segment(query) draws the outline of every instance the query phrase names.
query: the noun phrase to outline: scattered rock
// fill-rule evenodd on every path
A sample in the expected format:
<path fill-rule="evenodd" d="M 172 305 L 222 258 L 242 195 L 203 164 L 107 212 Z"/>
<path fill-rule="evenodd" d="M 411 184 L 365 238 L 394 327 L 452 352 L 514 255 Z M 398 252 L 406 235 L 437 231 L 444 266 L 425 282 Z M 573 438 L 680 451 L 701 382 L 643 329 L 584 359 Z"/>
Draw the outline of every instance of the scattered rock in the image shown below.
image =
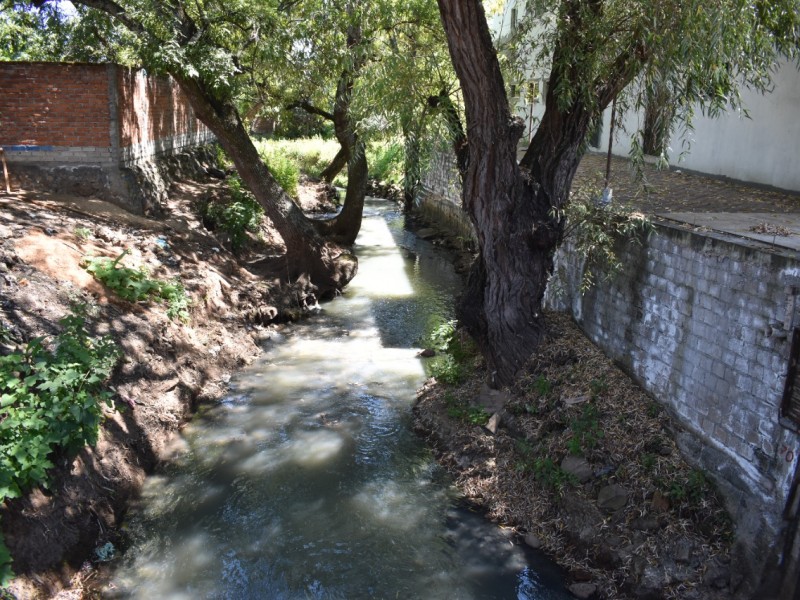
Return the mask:
<path fill-rule="evenodd" d="M 486 429 L 490 431 L 492 434 L 496 434 L 500 426 L 501 422 L 501 416 L 499 412 L 493 414 L 486 425 Z"/>
<path fill-rule="evenodd" d="M 651 502 L 651 506 L 654 511 L 659 512 L 668 512 L 670 508 L 670 503 L 668 498 L 662 492 L 657 490 L 654 494 Z"/>
<path fill-rule="evenodd" d="M 678 562 L 685 563 L 689 562 L 695 545 L 687 538 L 683 538 L 676 543 L 673 552 L 674 559 Z"/>
<path fill-rule="evenodd" d="M 631 523 L 631 527 L 638 530 L 645 531 L 653 531 L 658 530 L 660 526 L 659 521 L 655 517 L 651 516 L 645 516 L 634 519 Z"/>
<path fill-rule="evenodd" d="M 584 483 L 590 480 L 593 474 L 592 468 L 588 461 L 585 458 L 568 455 L 562 461 L 560 466 L 562 470 L 576 477 L 580 483 Z"/>
<path fill-rule="evenodd" d="M 575 583 L 568 587 L 569 592 L 573 594 L 577 598 L 584 600 L 592 598 L 595 594 L 597 590 L 597 585 L 590 583 Z"/>
<path fill-rule="evenodd" d="M 627 504 L 628 498 L 628 493 L 626 489 L 621 486 L 616 484 L 603 487 L 599 492 L 597 500 L 598 507 L 609 512 L 614 512 L 623 508 Z"/>
<path fill-rule="evenodd" d="M 434 238 L 439 237 L 440 233 L 436 229 L 430 228 L 423 228 L 416 232 L 417 237 L 424 240 L 429 240 Z"/>
<path fill-rule="evenodd" d="M 416 356 L 426 358 L 428 358 L 432 357 L 436 355 L 436 351 L 432 349 L 428 348 L 426 348 L 419 352 Z"/>
<path fill-rule="evenodd" d="M 589 400 L 589 395 L 583 395 L 577 397 L 569 398 L 564 400 L 564 404 L 567 406 L 572 406 L 583 403 Z"/>
<path fill-rule="evenodd" d="M 13 236 L 13 232 L 11 228 L 7 226 L 1 225 L 0 226 L 0 239 L 5 239 L 9 238 Z"/>
<path fill-rule="evenodd" d="M 542 542 L 539 537 L 532 533 L 527 533 L 524 538 L 524 542 L 531 548 L 538 549 L 542 547 Z"/>

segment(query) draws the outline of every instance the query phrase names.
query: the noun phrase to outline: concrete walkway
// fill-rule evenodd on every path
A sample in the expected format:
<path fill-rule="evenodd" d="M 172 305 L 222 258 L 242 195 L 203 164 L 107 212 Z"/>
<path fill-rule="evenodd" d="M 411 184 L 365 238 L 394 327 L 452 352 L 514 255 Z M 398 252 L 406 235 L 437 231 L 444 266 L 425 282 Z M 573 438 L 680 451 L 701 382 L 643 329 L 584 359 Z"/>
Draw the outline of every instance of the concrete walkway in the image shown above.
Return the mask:
<path fill-rule="evenodd" d="M 629 160 L 616 157 L 612 159 L 610 186 L 613 190 L 614 203 L 641 211 L 649 216 L 742 237 L 776 247 L 800 251 L 800 193 L 788 192 L 742 182 L 722 179 L 677 169 L 659 170 L 650 165 L 644 165 L 645 189 L 635 176 Z M 599 189 L 603 187 L 606 159 L 605 154 L 589 153 L 583 158 L 572 189 L 585 185 Z"/>

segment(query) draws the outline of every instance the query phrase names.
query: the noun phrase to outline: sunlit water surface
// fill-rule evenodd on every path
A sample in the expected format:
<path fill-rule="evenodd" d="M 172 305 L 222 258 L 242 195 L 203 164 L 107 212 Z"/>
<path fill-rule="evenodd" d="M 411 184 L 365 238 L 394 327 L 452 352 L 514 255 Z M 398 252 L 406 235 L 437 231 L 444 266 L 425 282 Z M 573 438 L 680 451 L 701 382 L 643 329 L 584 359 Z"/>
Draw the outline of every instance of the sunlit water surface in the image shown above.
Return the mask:
<path fill-rule="evenodd" d="M 140 501 L 133 507 L 126 523 L 131 543 L 105 590 L 108 597 L 152 599 L 248 598 L 293 599 L 297 598 L 554 599 L 571 597 L 562 590 L 560 573 L 479 516 L 458 507 L 455 492 L 411 428 L 410 409 L 425 372 L 416 354 L 430 326 L 451 317 L 453 296 L 460 283 L 447 260 L 403 228 L 403 219 L 389 204 L 375 201 L 368 204 L 356 249 L 360 259 L 359 273 L 342 297 L 325 305 L 323 313 L 274 338 L 262 359 L 237 378 L 229 396 L 197 417 L 183 432 L 185 451 L 163 473 L 149 478 Z"/>

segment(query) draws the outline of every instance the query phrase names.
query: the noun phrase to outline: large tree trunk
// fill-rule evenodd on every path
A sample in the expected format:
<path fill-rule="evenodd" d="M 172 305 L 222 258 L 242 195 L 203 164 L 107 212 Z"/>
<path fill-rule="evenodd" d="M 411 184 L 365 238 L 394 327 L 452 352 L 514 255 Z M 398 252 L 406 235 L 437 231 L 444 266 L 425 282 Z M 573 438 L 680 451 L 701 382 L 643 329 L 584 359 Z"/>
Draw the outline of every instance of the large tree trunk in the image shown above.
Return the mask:
<path fill-rule="evenodd" d="M 336 177 L 348 163 L 349 157 L 349 153 L 344 147 L 340 147 L 337 153 L 331 161 L 320 174 L 321 179 L 327 183 L 331 184 Z"/>
<path fill-rule="evenodd" d="M 498 63 L 480 0 L 438 0 L 454 66 L 462 85 L 466 111 L 468 138 L 468 160 L 464 176 L 464 205 L 475 227 L 480 251 L 459 306 L 459 318 L 479 344 L 487 360 L 491 384 L 508 385 L 543 338 L 542 300 L 552 267 L 553 255 L 563 234 L 564 222 L 555 216 L 553 209 L 564 205 L 577 167 L 581 145 L 592 116 L 577 103 L 564 112 L 557 110 L 551 79 L 545 115 L 521 167 L 516 161 L 517 143 L 524 129 L 523 123 L 511 116 Z"/>
<path fill-rule="evenodd" d="M 286 245 L 286 266 L 284 271 L 292 281 L 307 276 L 322 297 L 330 295 L 342 289 L 355 275 L 357 268 L 357 260 L 352 254 L 327 242 L 316 231 L 312 223 L 279 185 L 259 156 L 243 125 L 235 108 L 232 103 L 218 100 L 195 80 L 173 72 L 174 77 L 186 94 L 198 118 L 209 127 L 235 165 L 242 179 L 262 206 Z"/>
<path fill-rule="evenodd" d="M 350 109 L 355 76 L 364 64 L 365 57 L 358 54 L 362 38 L 360 27 L 350 26 L 348 30 L 348 45 L 354 57 L 351 67 L 343 71 L 338 81 L 333 113 L 335 135 L 347 157 L 348 171 L 348 184 L 342 210 L 333 218 L 314 221 L 317 230 L 325 236 L 342 244 L 353 245 L 360 230 L 366 193 L 368 170 L 365 145 L 359 139 L 350 115 Z"/>

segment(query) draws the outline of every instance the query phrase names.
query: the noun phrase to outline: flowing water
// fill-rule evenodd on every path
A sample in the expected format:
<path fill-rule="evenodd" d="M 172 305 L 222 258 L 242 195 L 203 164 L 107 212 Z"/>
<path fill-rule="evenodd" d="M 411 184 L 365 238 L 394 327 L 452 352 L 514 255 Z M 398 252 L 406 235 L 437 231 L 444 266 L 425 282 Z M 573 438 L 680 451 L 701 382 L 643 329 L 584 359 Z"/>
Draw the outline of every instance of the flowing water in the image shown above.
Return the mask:
<path fill-rule="evenodd" d="M 567 598 L 558 569 L 512 540 L 511 536 L 460 506 L 455 492 L 411 428 L 410 408 L 424 376 L 422 360 L 415 356 L 421 341 L 433 326 L 451 317 L 453 296 L 460 283 L 447 260 L 403 228 L 403 219 L 388 202 L 369 202 L 356 250 L 360 260 L 359 273 L 342 297 L 325 305 L 323 312 L 270 341 L 263 358 L 234 380 L 231 392 L 222 402 L 203 411 L 183 432 L 183 452 L 163 473 L 148 478 L 141 499 L 132 507 L 126 526 L 131 542 L 105 589 L 108 598 L 175 599 L 223 598 L 228 599 L 380 598 L 477 600 L 509 598 L 551 600 Z"/>

